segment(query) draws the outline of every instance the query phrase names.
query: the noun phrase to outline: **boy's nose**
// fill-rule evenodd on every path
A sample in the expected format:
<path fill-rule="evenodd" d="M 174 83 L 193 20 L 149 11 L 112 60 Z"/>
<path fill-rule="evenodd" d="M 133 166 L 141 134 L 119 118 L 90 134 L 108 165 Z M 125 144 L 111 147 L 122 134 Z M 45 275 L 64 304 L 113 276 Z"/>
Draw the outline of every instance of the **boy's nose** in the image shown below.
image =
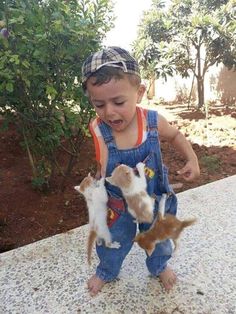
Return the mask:
<path fill-rule="evenodd" d="M 106 106 L 106 115 L 108 116 L 112 116 L 114 112 L 114 109 L 112 104 L 111 103 L 107 103 Z"/>

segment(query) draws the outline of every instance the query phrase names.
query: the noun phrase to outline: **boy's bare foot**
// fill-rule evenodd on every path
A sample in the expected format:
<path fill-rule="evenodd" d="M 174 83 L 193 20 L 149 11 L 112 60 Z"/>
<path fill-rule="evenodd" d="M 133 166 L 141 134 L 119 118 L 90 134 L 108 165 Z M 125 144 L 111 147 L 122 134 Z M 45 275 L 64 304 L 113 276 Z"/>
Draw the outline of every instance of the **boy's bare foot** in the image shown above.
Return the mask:
<path fill-rule="evenodd" d="M 175 274 L 171 268 L 167 266 L 164 271 L 159 274 L 159 277 L 166 291 L 168 292 L 172 289 L 176 282 L 177 278 L 176 274 Z"/>
<path fill-rule="evenodd" d="M 93 275 L 88 281 L 88 283 L 87 283 L 89 291 L 91 296 L 93 296 L 97 295 L 97 294 L 102 288 L 105 284 L 105 282 L 95 275 Z"/>

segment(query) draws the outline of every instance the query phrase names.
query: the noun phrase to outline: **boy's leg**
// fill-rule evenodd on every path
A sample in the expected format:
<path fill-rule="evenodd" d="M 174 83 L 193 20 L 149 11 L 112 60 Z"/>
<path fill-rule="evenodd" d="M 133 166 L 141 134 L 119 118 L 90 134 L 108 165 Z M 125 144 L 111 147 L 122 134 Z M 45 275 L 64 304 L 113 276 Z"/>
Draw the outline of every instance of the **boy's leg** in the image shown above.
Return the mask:
<path fill-rule="evenodd" d="M 171 290 L 175 284 L 177 279 L 177 277 L 173 270 L 168 266 L 166 266 L 166 267 L 159 275 L 159 277 L 164 287 L 167 292 Z"/>
<path fill-rule="evenodd" d="M 133 217 L 127 212 L 124 212 L 112 226 L 110 230 L 112 237 L 112 241 L 116 241 L 120 243 L 120 249 L 112 248 L 108 248 L 103 245 L 96 247 L 98 256 L 100 261 L 98 267 L 97 265 L 96 274 L 92 276 L 88 282 L 88 287 L 90 291 L 91 295 L 96 295 L 101 289 L 106 282 L 113 281 L 118 275 L 124 259 L 129 252 L 132 247 L 134 238 L 136 233 L 136 225 L 133 221 Z"/>
<path fill-rule="evenodd" d="M 171 258 L 172 250 L 172 246 L 170 240 L 167 240 L 163 242 L 156 245 L 155 251 L 153 252 L 151 256 L 147 256 L 146 260 L 146 264 L 149 271 L 153 276 L 158 276 L 160 279 L 165 289 L 168 291 L 173 287 L 176 281 L 176 276 L 172 269 L 167 265 L 168 260 Z"/>
<path fill-rule="evenodd" d="M 148 256 L 146 260 L 146 264 L 149 271 L 153 276 L 158 276 L 160 279 L 165 289 L 168 291 L 173 287 L 175 283 L 177 278 L 175 272 L 166 264 L 171 257 L 173 251 L 170 239 L 156 245 L 155 250 L 150 257 Z M 174 193 L 168 197 L 165 202 L 165 212 L 173 215 L 176 215 L 177 209 L 177 198 Z M 140 231 L 144 231 L 150 228 L 145 224 L 140 226 Z M 168 178 L 166 174 L 164 175 L 166 187 L 168 187 Z M 166 190 L 169 191 L 169 188 Z"/>
<path fill-rule="evenodd" d="M 151 256 L 147 255 L 146 262 L 147 267 L 150 273 L 154 276 L 158 276 L 160 279 L 165 289 L 168 291 L 172 288 L 176 281 L 176 276 L 174 272 L 172 270 L 167 264 L 168 261 L 171 257 L 173 249 L 172 250 L 171 240 L 167 240 L 157 244 L 154 251 Z M 149 229 L 151 225 L 150 224 L 142 223 L 143 224 L 139 224 L 139 231 L 141 232 L 145 231 Z"/>

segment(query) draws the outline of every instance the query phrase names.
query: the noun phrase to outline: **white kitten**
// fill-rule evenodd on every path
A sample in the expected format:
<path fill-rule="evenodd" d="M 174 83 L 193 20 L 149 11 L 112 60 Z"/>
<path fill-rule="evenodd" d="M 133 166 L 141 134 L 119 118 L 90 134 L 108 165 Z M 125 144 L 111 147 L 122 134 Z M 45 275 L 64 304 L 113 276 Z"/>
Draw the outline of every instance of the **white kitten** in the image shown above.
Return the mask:
<path fill-rule="evenodd" d="M 79 186 L 75 186 L 75 189 L 79 192 L 85 197 L 88 209 L 89 217 L 89 233 L 87 249 L 88 259 L 88 263 L 90 264 L 92 248 L 94 242 L 97 238 L 97 244 L 100 245 L 102 240 L 104 240 L 106 246 L 112 248 L 119 248 L 120 244 L 117 242 L 112 242 L 111 235 L 109 229 L 107 225 L 107 204 L 108 198 L 106 190 L 104 184 L 105 179 L 95 180 L 89 173 L 83 180 Z"/>
<path fill-rule="evenodd" d="M 112 173 L 111 177 L 107 177 L 106 180 L 113 185 L 118 186 L 121 190 L 126 201 L 128 206 L 128 210 L 130 213 L 139 223 L 144 222 L 150 223 L 153 221 L 154 199 L 148 195 L 146 190 L 147 186 L 145 174 L 145 164 L 141 162 L 136 165 L 139 175 L 140 176 L 136 176 L 133 169 L 128 166 L 123 164 L 115 168 Z"/>

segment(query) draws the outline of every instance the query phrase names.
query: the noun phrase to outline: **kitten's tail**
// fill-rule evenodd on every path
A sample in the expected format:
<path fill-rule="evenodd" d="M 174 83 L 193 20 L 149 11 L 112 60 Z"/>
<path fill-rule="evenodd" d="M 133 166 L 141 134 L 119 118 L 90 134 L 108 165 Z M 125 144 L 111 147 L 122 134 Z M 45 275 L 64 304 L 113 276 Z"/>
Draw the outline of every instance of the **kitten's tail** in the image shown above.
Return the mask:
<path fill-rule="evenodd" d="M 97 235 L 95 230 L 90 230 L 87 243 L 87 260 L 89 265 L 91 265 L 91 258 L 93 245 L 96 239 Z"/>
<path fill-rule="evenodd" d="M 195 218 L 193 219 L 191 219 L 182 221 L 182 227 L 184 228 L 190 226 L 195 223 L 196 223 L 197 219 Z"/>
<path fill-rule="evenodd" d="M 160 220 L 164 219 L 165 213 L 165 206 L 167 198 L 167 194 L 165 192 L 164 195 L 163 193 L 159 202 L 159 209 L 158 213 L 159 219 Z"/>

